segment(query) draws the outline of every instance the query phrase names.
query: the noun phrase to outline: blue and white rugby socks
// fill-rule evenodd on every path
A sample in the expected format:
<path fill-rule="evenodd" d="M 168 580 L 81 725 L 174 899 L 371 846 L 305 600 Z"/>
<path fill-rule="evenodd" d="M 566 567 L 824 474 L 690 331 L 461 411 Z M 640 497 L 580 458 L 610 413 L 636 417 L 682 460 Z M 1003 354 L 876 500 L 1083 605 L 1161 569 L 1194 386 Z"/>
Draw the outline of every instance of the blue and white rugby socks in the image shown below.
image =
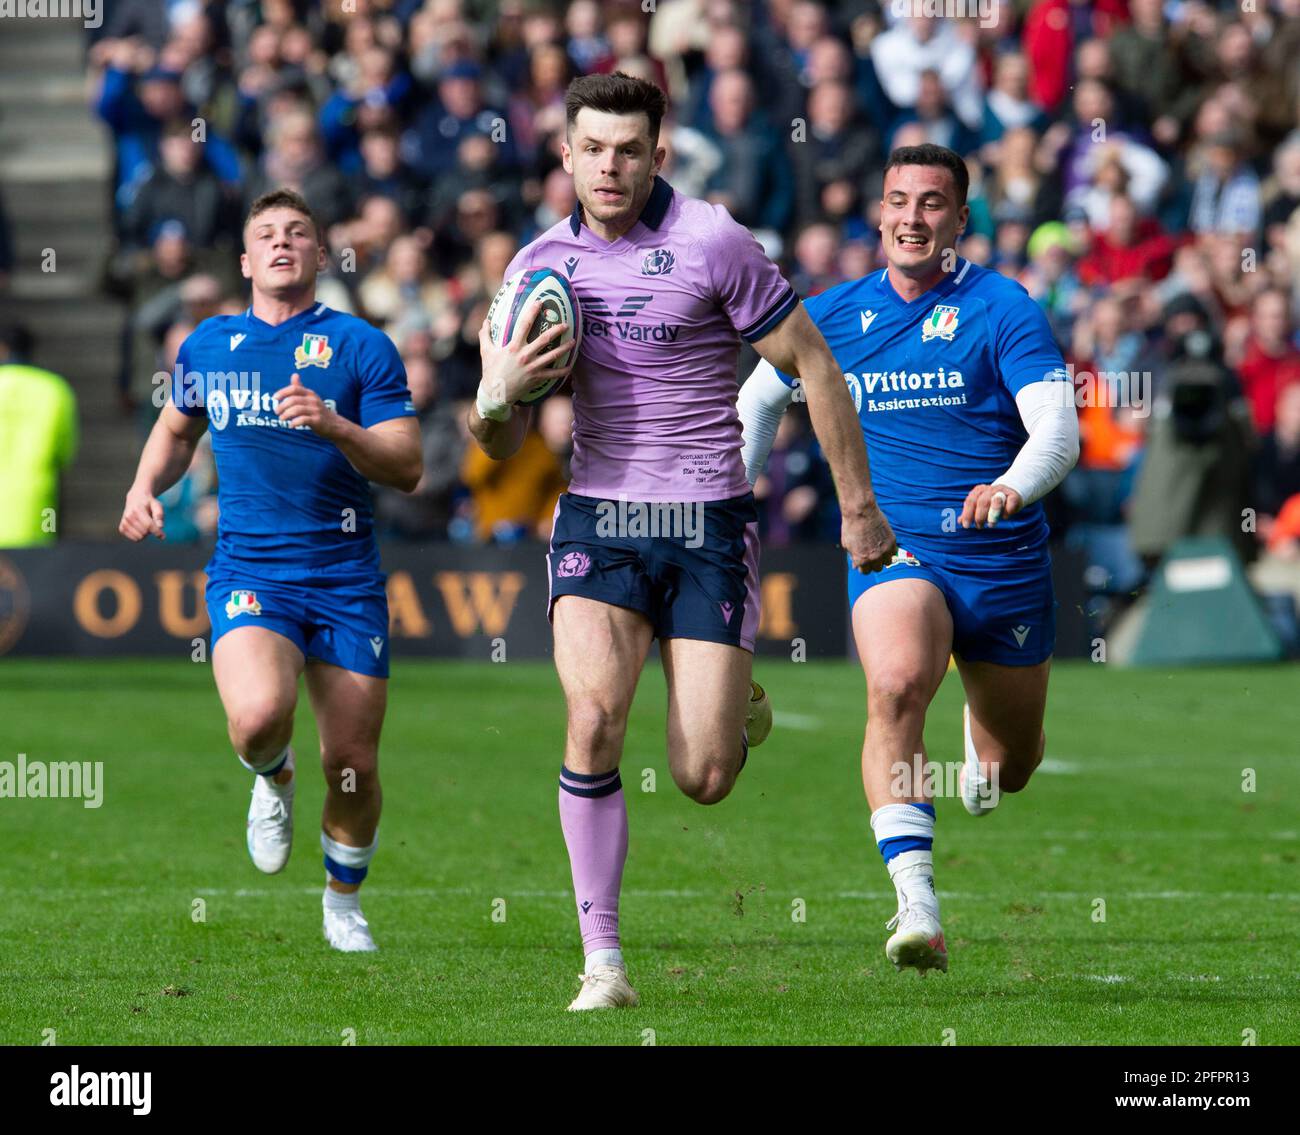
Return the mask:
<path fill-rule="evenodd" d="M 900 910 L 905 897 L 907 905 L 928 910 L 938 920 L 938 904 L 934 889 L 932 848 L 936 813 L 933 805 L 927 803 L 888 804 L 874 811 L 870 819 L 871 828 L 900 900 Z"/>
<path fill-rule="evenodd" d="M 287 745 L 280 753 L 259 764 L 252 763 L 243 754 L 236 754 L 239 761 L 249 771 L 264 778 L 269 786 L 278 790 L 282 787 L 276 784 L 273 778 L 281 771 L 292 755 L 292 747 Z"/>
<path fill-rule="evenodd" d="M 352 885 L 363 882 L 368 872 L 369 864 L 377 849 L 378 837 L 377 831 L 370 845 L 366 847 L 351 847 L 335 841 L 322 830 L 321 843 L 324 854 L 324 864 L 329 878 L 341 883 Z M 327 886 L 325 890 L 325 909 L 357 909 L 359 891 L 345 894 L 333 890 Z M 350 904 L 331 907 L 331 898 L 355 900 Z"/>

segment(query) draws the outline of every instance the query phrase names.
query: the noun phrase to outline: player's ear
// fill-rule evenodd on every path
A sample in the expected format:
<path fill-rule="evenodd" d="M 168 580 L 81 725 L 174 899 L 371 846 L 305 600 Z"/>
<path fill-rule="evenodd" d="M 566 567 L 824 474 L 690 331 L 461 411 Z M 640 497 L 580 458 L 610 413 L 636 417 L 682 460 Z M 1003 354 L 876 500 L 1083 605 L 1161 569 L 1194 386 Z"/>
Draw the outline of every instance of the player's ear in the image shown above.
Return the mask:
<path fill-rule="evenodd" d="M 653 160 L 653 172 L 656 176 L 660 174 L 667 155 L 666 147 L 660 146 L 655 149 Z"/>
<path fill-rule="evenodd" d="M 573 174 L 572 151 L 567 138 L 560 142 L 562 164 L 565 172 L 571 175 Z"/>
<path fill-rule="evenodd" d="M 240 253 L 240 265 L 242 277 L 246 279 L 252 279 L 251 267 L 247 253 Z"/>
<path fill-rule="evenodd" d="M 328 251 L 324 244 L 318 243 L 318 260 L 317 262 L 318 272 L 322 272 L 326 271 L 328 264 Z"/>

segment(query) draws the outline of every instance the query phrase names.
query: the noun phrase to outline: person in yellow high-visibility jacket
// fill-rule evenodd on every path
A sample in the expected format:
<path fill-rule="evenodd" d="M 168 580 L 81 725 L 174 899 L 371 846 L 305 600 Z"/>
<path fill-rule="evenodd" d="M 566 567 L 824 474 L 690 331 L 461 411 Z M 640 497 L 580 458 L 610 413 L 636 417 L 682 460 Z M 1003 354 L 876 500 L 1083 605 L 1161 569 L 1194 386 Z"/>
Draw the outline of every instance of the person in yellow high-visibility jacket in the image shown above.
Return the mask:
<path fill-rule="evenodd" d="M 67 382 L 56 374 L 21 362 L 26 335 L 20 328 L 0 328 L 0 549 L 54 544 L 60 527 L 57 515 L 60 475 L 70 464 L 76 454 L 78 431 L 75 394 Z"/>

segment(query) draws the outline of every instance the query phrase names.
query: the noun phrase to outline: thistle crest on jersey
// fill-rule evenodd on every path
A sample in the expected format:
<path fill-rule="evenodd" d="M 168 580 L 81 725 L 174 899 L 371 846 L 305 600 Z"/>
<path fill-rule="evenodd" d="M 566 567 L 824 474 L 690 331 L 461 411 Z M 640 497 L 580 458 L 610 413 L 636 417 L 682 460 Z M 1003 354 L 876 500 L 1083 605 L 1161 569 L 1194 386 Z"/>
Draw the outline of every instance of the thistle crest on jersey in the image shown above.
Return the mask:
<path fill-rule="evenodd" d="M 262 609 L 254 591 L 248 590 L 233 590 L 226 606 L 227 617 L 232 619 L 242 614 L 257 615 L 261 614 Z"/>
<path fill-rule="evenodd" d="M 332 350 L 328 345 L 328 337 L 324 335 L 305 334 L 301 346 L 295 349 L 295 365 L 300 368 L 312 366 L 328 367 L 333 354 Z"/>
<path fill-rule="evenodd" d="M 642 275 L 667 275 L 672 271 L 675 265 L 675 256 L 670 250 L 660 248 L 647 253 L 643 260 L 641 269 Z"/>
<path fill-rule="evenodd" d="M 922 341 L 926 342 L 936 337 L 951 342 L 957 329 L 959 308 L 955 306 L 937 305 L 922 325 Z"/>

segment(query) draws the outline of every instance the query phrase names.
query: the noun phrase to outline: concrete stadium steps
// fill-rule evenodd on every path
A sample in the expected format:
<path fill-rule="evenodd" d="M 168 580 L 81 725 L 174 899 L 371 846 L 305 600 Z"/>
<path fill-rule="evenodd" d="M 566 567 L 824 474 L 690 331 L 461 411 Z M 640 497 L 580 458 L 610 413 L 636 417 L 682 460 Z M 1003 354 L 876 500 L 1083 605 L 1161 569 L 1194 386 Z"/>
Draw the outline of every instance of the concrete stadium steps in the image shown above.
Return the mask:
<path fill-rule="evenodd" d="M 38 19 L 7 19 L 0 41 L 0 185 L 14 238 L 16 263 L 4 309 L 30 329 L 35 339 L 34 362 L 65 377 L 77 394 L 81 441 L 78 457 L 64 479 L 60 527 L 63 538 L 85 539 L 112 538 L 140 448 L 135 422 L 119 410 L 116 385 L 126 307 L 101 294 L 101 272 L 111 248 L 111 143 L 107 130 L 86 106 L 85 33 L 77 21 Z M 41 271 L 46 248 L 56 250 L 55 272 Z"/>

